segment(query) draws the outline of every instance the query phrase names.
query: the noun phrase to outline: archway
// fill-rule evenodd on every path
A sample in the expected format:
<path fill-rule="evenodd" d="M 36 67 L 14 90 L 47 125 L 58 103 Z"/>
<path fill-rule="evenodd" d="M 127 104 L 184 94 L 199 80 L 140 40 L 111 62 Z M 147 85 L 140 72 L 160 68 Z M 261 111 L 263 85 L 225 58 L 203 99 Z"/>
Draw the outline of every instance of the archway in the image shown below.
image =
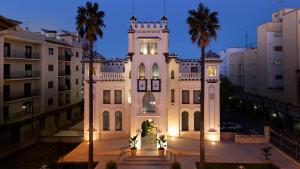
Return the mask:
<path fill-rule="evenodd" d="M 157 149 L 157 126 L 156 122 L 150 119 L 143 121 L 140 127 L 141 127 L 141 148 L 144 149 Z"/>

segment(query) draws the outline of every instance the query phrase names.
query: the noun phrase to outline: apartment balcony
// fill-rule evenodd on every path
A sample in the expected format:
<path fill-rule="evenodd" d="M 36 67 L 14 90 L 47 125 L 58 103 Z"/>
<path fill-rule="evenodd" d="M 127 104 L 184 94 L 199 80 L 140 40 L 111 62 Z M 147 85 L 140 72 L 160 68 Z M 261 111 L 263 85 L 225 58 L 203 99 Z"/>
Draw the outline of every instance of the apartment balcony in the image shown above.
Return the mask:
<path fill-rule="evenodd" d="M 41 91 L 37 89 L 35 90 L 30 90 L 32 91 L 27 93 L 23 92 L 11 92 L 9 95 L 5 94 L 5 90 L 4 92 L 4 96 L 3 98 L 5 103 L 15 102 L 31 99 L 38 97 L 39 97 L 40 92 Z"/>
<path fill-rule="evenodd" d="M 62 85 L 58 87 L 58 92 L 66 92 L 71 90 L 71 86 L 69 85 Z"/>
<path fill-rule="evenodd" d="M 58 71 L 58 75 L 59 77 L 70 76 L 71 75 L 71 71 Z"/>
<path fill-rule="evenodd" d="M 71 56 L 65 55 L 58 55 L 58 60 L 60 61 L 64 61 L 68 62 L 71 61 Z"/>
<path fill-rule="evenodd" d="M 120 73 L 108 72 L 103 72 L 99 73 L 99 75 L 95 77 L 95 80 L 106 81 L 124 81 L 124 73 Z"/>
<path fill-rule="evenodd" d="M 4 72 L 4 78 L 6 81 L 19 80 L 30 80 L 39 79 L 41 75 L 40 71 L 33 71 L 29 70 L 27 71 L 18 71 Z"/>
<path fill-rule="evenodd" d="M 33 52 L 30 54 L 27 53 L 23 50 L 11 50 L 10 53 L 4 53 L 5 60 L 6 59 L 20 59 L 24 60 L 22 59 L 29 60 L 40 60 L 41 54 L 37 52 Z"/>
<path fill-rule="evenodd" d="M 201 73 L 180 73 L 179 76 L 179 80 L 182 81 L 200 81 L 201 79 Z"/>
<path fill-rule="evenodd" d="M 33 117 L 34 117 L 40 114 L 40 110 L 39 108 L 35 108 L 34 107 L 33 112 L 24 110 L 24 111 L 17 112 L 15 113 L 10 113 L 13 114 L 8 117 L 6 118 L 3 118 L 3 125 L 6 125 L 22 121 L 30 119 Z"/>

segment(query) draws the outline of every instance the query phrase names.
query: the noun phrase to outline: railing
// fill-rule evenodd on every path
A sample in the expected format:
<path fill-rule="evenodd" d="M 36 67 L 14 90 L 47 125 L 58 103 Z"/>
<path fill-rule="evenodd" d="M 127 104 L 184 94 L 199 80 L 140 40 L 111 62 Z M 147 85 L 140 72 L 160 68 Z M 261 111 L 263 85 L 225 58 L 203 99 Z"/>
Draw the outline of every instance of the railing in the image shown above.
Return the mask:
<path fill-rule="evenodd" d="M 71 72 L 69 71 L 58 71 L 58 76 L 67 76 L 71 75 Z"/>
<path fill-rule="evenodd" d="M 34 71 L 28 70 L 26 71 L 16 71 L 8 72 L 4 72 L 4 79 L 12 79 L 25 78 L 29 78 L 40 77 L 40 71 Z"/>
<path fill-rule="evenodd" d="M 106 81 L 123 81 L 124 79 L 124 73 L 118 73 L 106 72 L 102 72 L 98 75 L 100 76 L 96 76 L 99 77 L 95 79 Z"/>
<path fill-rule="evenodd" d="M 29 111 L 24 111 L 26 110 L 22 111 L 13 113 L 11 113 L 12 115 L 7 118 L 5 118 L 3 119 L 3 123 L 6 124 L 14 123 L 20 121 L 21 121 L 32 118 L 32 116 L 34 116 L 40 113 L 40 109 L 39 108 L 35 108 L 34 107 L 33 112 Z"/>
<path fill-rule="evenodd" d="M 31 90 L 31 92 L 29 93 L 20 92 L 16 92 L 10 93 L 8 97 L 5 97 L 4 96 L 4 101 L 11 101 L 15 100 L 28 98 L 32 97 L 39 96 L 40 92 L 41 91 L 37 89 L 35 90 Z M 3 95 L 5 96 L 5 94 Z"/>
<path fill-rule="evenodd" d="M 58 91 L 66 91 L 71 90 L 71 86 L 69 85 L 61 85 L 58 87 Z"/>
<path fill-rule="evenodd" d="M 6 58 L 10 58 L 25 59 L 40 59 L 40 55 L 41 57 L 40 53 L 36 52 L 32 52 L 31 55 L 29 55 L 24 51 L 26 50 L 11 50 L 9 55 L 9 53 L 4 53 L 4 57 Z"/>
<path fill-rule="evenodd" d="M 279 132 L 280 131 L 271 130 L 270 133 L 270 142 L 271 144 L 279 149 L 297 161 L 300 162 L 300 139 L 298 138 L 292 138 L 288 136 L 283 133 Z"/>
<path fill-rule="evenodd" d="M 201 80 L 201 73 L 180 73 L 179 76 L 179 80 L 188 80 L 186 81 L 192 80 L 190 81 L 197 80 Z"/>
<path fill-rule="evenodd" d="M 61 61 L 71 61 L 71 56 L 63 55 L 58 55 L 58 60 Z"/>

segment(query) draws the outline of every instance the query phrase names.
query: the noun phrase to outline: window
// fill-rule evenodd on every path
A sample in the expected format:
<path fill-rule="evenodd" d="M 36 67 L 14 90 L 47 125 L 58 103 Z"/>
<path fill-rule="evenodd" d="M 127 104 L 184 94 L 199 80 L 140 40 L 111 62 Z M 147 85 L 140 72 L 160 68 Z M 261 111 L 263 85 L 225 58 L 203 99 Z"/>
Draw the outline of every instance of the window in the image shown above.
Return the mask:
<path fill-rule="evenodd" d="M 5 121 L 9 119 L 9 106 L 4 106 L 3 109 L 3 120 Z"/>
<path fill-rule="evenodd" d="M 157 45 L 158 47 L 157 43 L 153 42 L 149 42 L 145 41 L 145 42 L 140 43 L 140 54 L 147 55 L 152 55 L 157 54 Z"/>
<path fill-rule="evenodd" d="M 114 100 L 115 104 L 122 104 L 122 91 L 120 90 L 115 90 L 114 95 Z"/>
<path fill-rule="evenodd" d="M 183 90 L 182 93 L 182 104 L 189 104 L 189 90 Z"/>
<path fill-rule="evenodd" d="M 11 145 L 12 145 L 16 144 L 20 142 L 20 125 L 16 124 L 12 126 L 11 131 Z"/>
<path fill-rule="evenodd" d="M 110 129 L 110 122 L 109 113 L 110 112 L 106 111 L 104 112 L 103 113 L 103 130 L 107 131 L 108 130 Z"/>
<path fill-rule="evenodd" d="M 197 112 L 194 113 L 194 131 L 200 131 L 200 123 L 201 119 L 200 121 L 201 116 L 200 118 L 201 114 L 198 110 Z"/>
<path fill-rule="evenodd" d="M 32 65 L 30 64 L 25 64 L 25 77 L 32 77 Z"/>
<path fill-rule="evenodd" d="M 144 79 L 145 77 L 145 67 L 143 63 L 141 63 L 139 67 L 139 79 Z"/>
<path fill-rule="evenodd" d="M 143 112 L 146 113 L 154 113 L 155 111 L 155 104 L 156 104 L 154 95 L 149 91 L 147 91 L 144 96 L 143 99 Z"/>
<path fill-rule="evenodd" d="M 53 72 L 54 70 L 54 66 L 52 65 L 48 65 L 48 71 L 49 71 Z"/>
<path fill-rule="evenodd" d="M 40 130 L 44 130 L 46 126 L 45 118 L 41 119 L 39 121 L 39 128 Z"/>
<path fill-rule="evenodd" d="M 175 90 L 173 89 L 171 89 L 171 103 L 175 103 Z"/>
<path fill-rule="evenodd" d="M 48 53 L 49 55 L 53 55 L 54 53 L 54 49 L 52 48 L 48 48 Z"/>
<path fill-rule="evenodd" d="M 131 69 L 129 72 L 129 79 L 131 79 Z"/>
<path fill-rule="evenodd" d="M 283 65 L 282 64 L 282 60 L 277 60 L 273 63 L 277 66 Z"/>
<path fill-rule="evenodd" d="M 152 79 L 156 79 L 159 78 L 159 69 L 157 63 L 153 63 L 155 64 L 152 66 Z"/>
<path fill-rule="evenodd" d="M 68 109 L 70 110 L 67 110 L 67 120 L 70 121 L 71 121 L 72 117 L 72 110 Z"/>
<path fill-rule="evenodd" d="M 53 81 L 49 81 L 48 84 L 48 88 L 50 88 L 48 89 L 53 88 Z"/>
<path fill-rule="evenodd" d="M 181 119 L 182 117 L 182 122 L 181 126 L 182 124 L 181 129 L 183 131 L 188 131 L 189 129 L 189 124 L 188 120 L 189 122 L 189 117 L 187 116 L 189 116 L 188 112 L 184 111 L 181 116 L 182 116 Z"/>
<path fill-rule="evenodd" d="M 200 104 L 200 90 L 194 90 L 193 93 L 193 103 L 196 104 Z"/>
<path fill-rule="evenodd" d="M 79 67 L 80 66 L 76 65 L 76 71 L 79 71 Z"/>
<path fill-rule="evenodd" d="M 175 79 L 175 75 L 173 69 L 171 72 L 171 79 Z"/>
<path fill-rule="evenodd" d="M 8 43 L 4 43 L 4 57 L 10 57 L 11 52 L 10 48 L 10 44 Z"/>
<path fill-rule="evenodd" d="M 79 79 L 76 79 L 75 82 L 77 86 L 79 83 Z"/>
<path fill-rule="evenodd" d="M 31 58 L 32 56 L 32 47 L 30 46 L 25 46 L 25 57 L 27 58 Z"/>
<path fill-rule="evenodd" d="M 213 77 L 217 75 L 217 71 L 216 66 L 208 66 L 208 71 L 207 69 L 208 75 L 208 76 Z"/>
<path fill-rule="evenodd" d="M 122 131 L 122 112 L 117 111 L 115 114 L 115 130 L 118 131 Z"/>
<path fill-rule="evenodd" d="M 198 67 L 191 67 L 191 72 L 194 73 L 198 73 Z"/>
<path fill-rule="evenodd" d="M 76 57 L 79 57 L 79 52 L 76 52 Z"/>
<path fill-rule="evenodd" d="M 283 47 L 281 46 L 274 46 L 274 51 L 280 52 L 278 51 L 283 51 Z"/>
<path fill-rule="evenodd" d="M 53 104 L 53 98 L 49 98 L 48 101 L 48 106 L 54 105 Z"/>
<path fill-rule="evenodd" d="M 70 94 L 65 94 L 65 100 L 66 104 L 68 104 L 72 101 L 71 100 Z"/>
<path fill-rule="evenodd" d="M 104 90 L 103 93 L 103 104 L 110 104 L 110 90 Z"/>
<path fill-rule="evenodd" d="M 283 78 L 283 76 L 281 75 L 275 75 L 275 79 L 278 80 L 282 80 Z"/>
<path fill-rule="evenodd" d="M 97 75 L 96 74 L 96 67 L 93 67 L 93 76 Z"/>

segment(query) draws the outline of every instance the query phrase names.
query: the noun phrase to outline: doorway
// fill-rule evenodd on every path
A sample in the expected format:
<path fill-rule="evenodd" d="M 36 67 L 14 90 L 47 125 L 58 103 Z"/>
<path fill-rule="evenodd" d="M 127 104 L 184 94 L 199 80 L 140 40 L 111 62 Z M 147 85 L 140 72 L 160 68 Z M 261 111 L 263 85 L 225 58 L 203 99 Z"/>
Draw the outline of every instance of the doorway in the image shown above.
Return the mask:
<path fill-rule="evenodd" d="M 141 148 L 144 149 L 157 149 L 157 125 L 153 120 L 149 119 L 144 121 L 143 121 L 141 125 Z"/>

